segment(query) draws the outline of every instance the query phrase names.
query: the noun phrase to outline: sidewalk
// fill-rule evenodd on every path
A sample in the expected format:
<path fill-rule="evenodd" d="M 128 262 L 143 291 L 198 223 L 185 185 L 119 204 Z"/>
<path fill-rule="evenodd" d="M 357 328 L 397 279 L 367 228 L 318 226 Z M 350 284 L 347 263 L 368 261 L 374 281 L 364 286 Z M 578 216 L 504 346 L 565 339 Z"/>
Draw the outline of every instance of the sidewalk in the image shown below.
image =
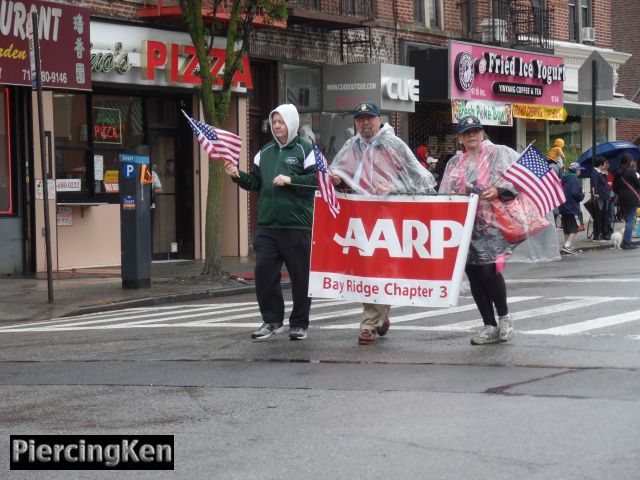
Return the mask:
<path fill-rule="evenodd" d="M 6 276 L 0 277 L 0 323 L 7 322 L 50 319 L 67 315 L 91 313 L 126 308 L 168 304 L 178 302 L 218 297 L 254 291 L 253 272 L 256 258 L 252 256 L 247 258 L 227 257 L 222 259 L 222 270 L 227 273 L 227 278 L 214 282 L 208 277 L 200 275 L 203 267 L 203 261 L 165 261 L 152 263 L 152 286 L 148 289 L 123 290 L 121 284 L 120 267 L 80 269 L 73 271 L 55 272 L 53 284 L 54 303 L 48 304 L 47 280 L 46 274 L 41 273 L 34 277 L 24 277 Z M 582 251 L 612 249 L 609 242 L 598 243 L 588 240 L 585 232 L 579 232 L 574 248 Z M 562 231 L 558 230 L 559 245 L 563 244 L 564 238 Z M 616 224 L 615 231 L 623 228 L 625 224 Z M 285 270 L 283 276 L 284 284 L 288 282 Z"/>

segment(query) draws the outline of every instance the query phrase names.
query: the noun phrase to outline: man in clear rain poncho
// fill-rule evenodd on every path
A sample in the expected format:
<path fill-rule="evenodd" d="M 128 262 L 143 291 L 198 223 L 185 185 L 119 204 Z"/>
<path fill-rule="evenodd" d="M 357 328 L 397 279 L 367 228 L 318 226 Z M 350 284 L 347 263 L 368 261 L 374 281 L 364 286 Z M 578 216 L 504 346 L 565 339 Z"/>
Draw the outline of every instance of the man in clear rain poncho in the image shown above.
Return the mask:
<path fill-rule="evenodd" d="M 354 119 L 358 133 L 346 142 L 336 155 L 331 165 L 330 177 L 333 184 L 339 188 L 363 195 L 412 194 L 420 194 L 435 193 L 436 182 L 432 174 L 420 165 L 409 147 L 395 134 L 392 126 L 382 123 L 378 106 L 371 103 L 362 103 L 354 110 Z M 377 335 L 382 336 L 386 334 L 390 326 L 389 315 L 390 305 L 364 303 L 363 317 L 360 327 L 359 344 L 363 345 L 375 343 Z"/>

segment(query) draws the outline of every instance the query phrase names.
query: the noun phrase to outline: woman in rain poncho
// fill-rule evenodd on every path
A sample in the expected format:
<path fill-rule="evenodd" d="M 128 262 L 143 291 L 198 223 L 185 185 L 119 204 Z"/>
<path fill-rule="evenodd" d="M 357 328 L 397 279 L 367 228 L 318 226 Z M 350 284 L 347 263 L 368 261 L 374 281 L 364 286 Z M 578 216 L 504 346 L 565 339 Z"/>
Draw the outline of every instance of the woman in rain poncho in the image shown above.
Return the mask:
<path fill-rule="evenodd" d="M 515 246 L 520 243 L 508 243 L 496 225 L 491 203 L 494 199 L 512 200 L 520 193 L 514 186 L 500 177 L 504 172 L 520 155 L 509 147 L 494 144 L 487 140 L 480 120 L 469 115 L 459 121 L 457 128 L 460 143 L 464 146 L 463 151 L 448 162 L 440 187 L 439 193 L 465 194 L 476 193 L 480 196 L 465 271 L 469 280 L 472 295 L 484 322 L 484 329 L 470 340 L 472 344 L 477 345 L 510 341 L 515 334 L 514 323 L 508 309 L 506 285 L 501 272 L 505 261 L 511 257 Z M 521 260 L 533 261 L 560 257 L 556 229 L 548 228 L 534 237 L 530 237 L 521 244 L 524 256 Z M 494 305 L 499 317 L 497 323 L 494 314 Z"/>

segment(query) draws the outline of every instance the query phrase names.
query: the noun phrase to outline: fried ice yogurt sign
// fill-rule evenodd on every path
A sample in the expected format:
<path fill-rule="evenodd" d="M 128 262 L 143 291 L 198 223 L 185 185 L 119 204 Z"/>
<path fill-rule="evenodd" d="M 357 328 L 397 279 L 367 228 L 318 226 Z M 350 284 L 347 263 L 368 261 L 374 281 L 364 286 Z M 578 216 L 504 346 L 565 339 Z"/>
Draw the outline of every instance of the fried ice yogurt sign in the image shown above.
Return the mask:
<path fill-rule="evenodd" d="M 342 212 L 334 219 L 323 201 L 316 196 L 314 215 L 309 295 L 313 297 L 334 298 L 371 303 L 435 307 L 456 305 L 468 250 L 478 196 L 391 196 L 384 199 L 338 193 Z"/>

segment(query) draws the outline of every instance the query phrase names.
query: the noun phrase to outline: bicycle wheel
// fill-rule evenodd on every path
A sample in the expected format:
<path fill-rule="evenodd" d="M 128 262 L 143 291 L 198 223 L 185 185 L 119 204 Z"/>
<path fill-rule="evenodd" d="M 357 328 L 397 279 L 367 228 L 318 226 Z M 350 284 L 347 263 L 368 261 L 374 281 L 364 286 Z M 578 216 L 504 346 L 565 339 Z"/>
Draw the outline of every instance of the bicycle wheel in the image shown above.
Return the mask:
<path fill-rule="evenodd" d="M 591 218 L 589 218 L 587 225 L 586 231 L 587 239 L 592 239 L 593 237 L 593 222 Z"/>

